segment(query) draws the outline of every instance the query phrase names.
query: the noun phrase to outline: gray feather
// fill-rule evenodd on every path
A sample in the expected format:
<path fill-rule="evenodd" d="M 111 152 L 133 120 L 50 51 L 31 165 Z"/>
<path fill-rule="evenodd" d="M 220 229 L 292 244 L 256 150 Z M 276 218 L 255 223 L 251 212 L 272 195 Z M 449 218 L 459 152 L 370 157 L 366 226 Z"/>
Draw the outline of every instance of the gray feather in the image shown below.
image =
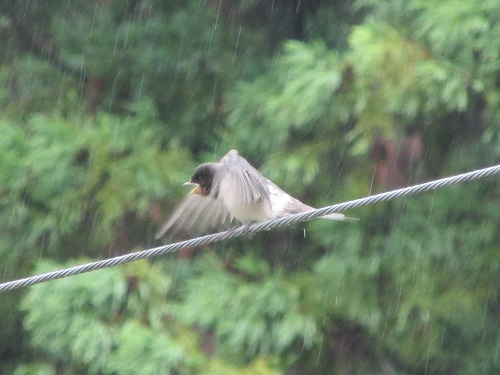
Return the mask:
<path fill-rule="evenodd" d="M 194 194 L 189 194 L 174 211 L 168 220 L 160 230 L 156 233 L 156 239 L 158 239 L 166 234 L 173 235 L 181 233 L 190 234 L 197 234 L 209 230 L 220 229 L 229 224 L 233 218 L 225 207 L 222 201 L 210 197 L 206 197 Z"/>
<path fill-rule="evenodd" d="M 157 234 L 156 239 L 168 233 L 173 235 L 182 232 L 186 234 L 195 234 L 209 230 L 220 229 L 230 224 L 235 217 L 244 224 L 268 220 L 293 214 L 309 211 L 313 208 L 292 197 L 266 178 L 234 150 L 230 150 L 219 162 L 202 164 L 197 168 L 206 167 L 213 175 L 208 197 L 190 193 L 173 213 L 166 223 Z M 321 217 L 328 220 L 350 221 L 358 219 L 346 217 L 341 214 L 335 213 Z"/>
<path fill-rule="evenodd" d="M 269 200 L 269 191 L 267 186 L 266 179 L 261 173 L 249 164 L 247 160 L 240 156 L 236 150 L 231 150 L 220 160 L 221 166 L 218 170 L 214 179 L 214 183 L 218 192 L 223 179 L 225 185 L 232 190 L 234 194 L 239 194 L 237 198 L 241 200 L 242 204 L 250 204 L 265 200 Z"/>

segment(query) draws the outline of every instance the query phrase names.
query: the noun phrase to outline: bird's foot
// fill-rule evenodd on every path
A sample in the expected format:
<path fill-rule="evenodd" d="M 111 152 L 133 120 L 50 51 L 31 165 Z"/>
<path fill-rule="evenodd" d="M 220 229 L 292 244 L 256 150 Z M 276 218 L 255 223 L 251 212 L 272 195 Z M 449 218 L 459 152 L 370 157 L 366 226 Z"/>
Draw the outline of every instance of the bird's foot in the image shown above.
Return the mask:
<path fill-rule="evenodd" d="M 228 230 L 227 228 L 227 233 L 230 234 L 231 234 L 238 228 L 240 227 L 237 226 L 231 226 Z"/>
<path fill-rule="evenodd" d="M 244 234 L 247 238 L 252 239 L 254 237 L 254 233 L 249 231 L 250 227 L 253 224 L 249 223 L 243 226 L 243 236 Z"/>

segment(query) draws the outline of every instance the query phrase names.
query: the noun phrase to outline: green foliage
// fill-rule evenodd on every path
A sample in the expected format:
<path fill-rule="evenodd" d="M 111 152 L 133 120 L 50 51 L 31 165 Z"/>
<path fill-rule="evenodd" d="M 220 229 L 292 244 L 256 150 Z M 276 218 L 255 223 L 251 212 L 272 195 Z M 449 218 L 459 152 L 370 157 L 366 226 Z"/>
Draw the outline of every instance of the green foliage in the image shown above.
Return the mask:
<path fill-rule="evenodd" d="M 236 46 L 241 42 L 253 43 L 250 35 L 240 28 L 236 35 L 230 26 L 218 22 L 218 15 L 209 9 L 202 7 L 195 1 L 189 1 L 181 6 L 169 4 L 162 8 L 146 2 L 140 5 L 133 16 L 118 17 L 119 5 L 95 12 L 93 4 L 82 2 L 64 17 L 54 17 L 51 31 L 64 52 L 63 57 L 76 69 L 84 69 L 113 81 L 113 91 L 118 91 L 118 95 L 124 95 L 130 100 L 151 99 L 158 108 L 158 116 L 169 125 L 162 128 L 164 139 L 176 138 L 183 142 L 195 144 L 203 140 L 207 135 L 204 128 L 216 126 L 219 96 L 226 84 L 234 79 L 235 74 L 246 67 L 235 63 L 235 59 L 241 51 Z M 117 102 L 116 93 L 110 92 L 104 98 L 104 107 L 122 109 L 122 103 Z M 209 31 L 200 33 L 200 28 Z M 89 15 L 82 18 L 82 12 Z"/>
<path fill-rule="evenodd" d="M 158 333 L 136 322 L 131 321 L 126 323 L 121 329 L 117 339 L 120 343 L 116 352 L 108 360 L 106 365 L 108 373 L 133 374 L 144 374 L 171 373 L 173 369 L 186 361 L 186 354 L 183 346 L 167 335 Z M 149 360 L 144 361 L 145 357 Z"/>
<path fill-rule="evenodd" d="M 99 273 L 98 278 L 91 274 L 87 274 L 74 278 L 68 278 L 58 281 L 54 285 L 44 284 L 32 288 L 24 300 L 22 306 L 27 313 L 24 322 L 26 329 L 32 332 L 31 341 L 33 346 L 45 351 L 52 357 L 63 362 L 70 358 L 76 361 L 75 365 L 87 364 L 91 373 L 97 373 L 107 363 L 107 359 L 115 344 L 115 333 L 113 328 L 106 325 L 105 321 L 115 318 L 119 313 L 127 295 L 127 286 L 122 276 L 122 271 L 118 269 L 111 269 Z M 44 261 L 37 267 L 36 272 L 40 273 L 55 269 L 58 265 Z M 54 287 L 58 289 L 58 293 L 54 293 Z"/>
<path fill-rule="evenodd" d="M 464 71 L 464 66 L 459 66 L 454 62 L 441 56 L 431 57 L 422 44 L 407 39 L 396 31 L 386 25 L 378 24 L 368 24 L 356 28 L 351 36 L 352 60 L 359 78 L 360 108 L 365 108 L 363 120 L 371 121 L 370 126 L 374 128 L 376 121 L 382 123 L 389 121 L 389 114 L 399 114 L 411 119 L 424 113 L 458 110 L 463 112 L 467 107 L 470 87 L 477 91 L 482 91 L 484 84 L 475 78 L 473 71 Z M 385 128 L 386 133 L 392 129 Z M 376 100 L 372 104 L 369 100 Z"/>
<path fill-rule="evenodd" d="M 427 39 L 433 50 L 440 54 L 457 59 L 468 67 L 476 66 L 479 61 L 481 65 L 481 73 L 490 74 L 497 70 L 491 64 L 500 57 L 498 49 L 494 48 L 491 42 L 500 36 L 500 27 L 497 21 L 500 14 L 500 7 L 497 1 L 473 1 L 463 2 L 456 0 L 449 0 L 445 1 L 439 1 L 417 2 L 415 7 L 418 12 L 418 31 L 420 35 Z"/>
<path fill-rule="evenodd" d="M 485 222 L 479 226 L 473 224 L 465 217 L 457 217 L 452 227 L 434 215 L 425 220 L 415 221 L 416 216 L 406 213 L 390 236 L 382 241 L 384 252 L 383 263 L 384 287 L 391 285 L 398 297 L 396 306 L 393 298 L 386 299 L 383 310 L 387 311 L 391 329 L 384 328 L 388 346 L 402 355 L 408 363 L 423 367 L 428 363 L 438 371 L 446 372 L 455 366 L 467 368 L 466 360 L 456 355 L 463 350 L 476 350 L 484 354 L 484 368 L 490 368 L 489 372 L 495 372 L 491 359 L 494 354 L 492 343 L 496 341 L 498 331 L 486 312 L 491 304 L 498 304 L 496 298 L 492 299 L 489 291 L 497 288 L 497 281 L 484 274 L 485 269 L 497 268 L 499 260 L 488 251 L 497 241 L 494 225 L 489 225 L 490 220 L 497 220 L 497 216 L 489 218 L 485 215 L 481 220 Z M 422 209 L 440 213 L 440 207 L 446 206 L 448 216 L 452 211 L 449 196 L 442 195 L 426 204 Z M 472 190 L 468 195 L 473 197 L 476 191 Z M 478 349 L 479 340 L 482 348 Z"/>
<path fill-rule="evenodd" d="M 46 363 L 33 363 L 35 364 L 26 365 L 22 365 L 16 368 L 16 370 L 14 371 L 13 375 L 55 375 L 56 371 L 54 367 Z"/>
<path fill-rule="evenodd" d="M 71 77 L 67 76 L 63 76 L 52 66 L 46 62 L 36 59 L 31 56 L 23 56 L 21 55 L 11 64 L 0 66 L 0 80 L 2 87 L 0 90 L 0 102 L 2 106 L 3 116 L 7 115 L 13 118 L 25 119 L 34 113 L 47 110 L 58 110 L 62 113 L 69 113 L 74 114 L 77 109 L 82 104 L 78 102 L 78 94 L 75 87 L 75 80 Z"/>
<path fill-rule="evenodd" d="M 346 320 L 364 327 L 384 348 L 415 368 L 428 368 L 431 372 L 448 373 L 457 366 L 465 373 L 472 373 L 479 367 L 487 369 L 485 373 L 496 372 L 497 368 L 493 361 L 498 333 L 496 318 L 488 312 L 500 301 L 490 293 L 498 288 L 498 281 L 494 275 L 498 272 L 498 234 L 493 223 L 498 222 L 498 211 L 480 214 L 477 210 L 477 198 L 481 193 L 477 190 L 458 187 L 451 191 L 452 195 L 442 192 L 428 198 L 401 203 L 398 217 L 387 236 L 382 233 L 370 237 L 369 242 L 353 242 L 353 236 L 342 233 L 331 237 L 330 241 L 338 245 L 338 249 L 317 263 L 308 295 L 313 300 L 306 305 L 323 307 L 323 315 L 336 317 L 333 324 Z M 470 350 L 483 359 L 474 364 L 458 354 Z M 455 205 L 456 201 L 471 202 L 470 207 Z M 479 222 L 468 219 L 474 212 L 481 218 Z M 318 231 L 313 236 L 321 236 Z"/>
<path fill-rule="evenodd" d="M 97 275 L 85 274 L 75 278 L 69 278 L 58 281 L 52 285 L 45 284 L 32 288 L 21 305 L 26 312 L 25 327 L 32 333 L 31 338 L 33 346 L 64 363 L 69 363 L 73 367 L 86 366 L 90 373 L 124 373 L 151 374 L 161 372 L 168 373 L 177 366 L 186 365 L 193 361 L 186 353 L 186 345 L 193 342 L 188 331 L 184 333 L 185 337 L 181 339 L 176 338 L 174 326 L 172 334 L 157 335 L 159 312 L 165 320 L 165 309 L 162 301 L 170 285 L 159 278 L 161 274 L 158 267 L 151 267 L 143 262 L 141 268 L 149 273 L 142 276 L 136 289 L 131 289 L 131 281 L 138 276 L 133 270 L 141 271 L 136 266 L 125 269 L 108 269 L 99 271 Z M 36 272 L 46 272 L 51 268 L 58 268 L 62 265 L 40 263 Z M 143 296 L 147 288 L 147 295 Z"/>
<path fill-rule="evenodd" d="M 154 229 L 185 192 L 182 187 L 197 162 L 212 160 L 235 147 L 267 176 L 309 205 L 326 204 L 371 193 L 375 176 L 370 148 L 376 138 L 389 139 L 395 146 L 395 166 L 405 172 L 401 158 L 405 133 L 421 136 L 423 160 L 416 161 L 424 179 L 479 168 L 500 160 L 498 67 L 500 63 L 500 4 L 497 0 L 445 1 L 357 0 L 354 5 L 336 0 L 316 2 L 273 2 L 273 8 L 261 0 L 239 2 L 138 0 L 133 2 L 41 1 L 0 2 L 0 39 L 5 47 L 0 53 L 0 259 L 3 279 L 7 280 L 65 267 L 153 246 Z M 499 250 L 498 183 L 484 180 L 349 213 L 362 219 L 356 223 L 336 223 L 319 220 L 204 249 L 202 254 L 182 253 L 181 257 L 139 262 L 35 286 L 27 290 L 0 296 L 1 372 L 19 375 L 76 374 L 344 374 L 485 374 L 498 372 Z"/>
<path fill-rule="evenodd" d="M 152 120 L 142 114 L 122 120 L 102 113 L 95 121 L 78 119 L 69 120 L 57 115 L 50 116 L 36 115 L 23 127 L 19 127 L 8 121 L 0 123 L 3 135 L 0 147 L 2 154 L 0 173 L 2 214 L 0 220 L 5 231 L 0 252 L 6 256 L 6 264 L 13 264 L 27 251 L 39 252 L 38 247 L 49 250 L 67 241 L 79 239 L 78 232 L 82 230 L 93 239 L 94 244 L 108 243 L 121 218 L 130 211 L 142 217 L 147 213 L 152 198 L 171 193 L 169 186 L 176 186 L 181 178 L 179 173 L 189 160 L 185 152 L 175 147 L 166 152 L 162 151 L 159 143 L 155 139 L 155 132 L 140 124 Z M 25 227 L 24 241 L 19 241 L 18 227 Z"/>
<path fill-rule="evenodd" d="M 197 265 L 200 270 L 200 276 L 187 281 L 185 299 L 176 312 L 179 319 L 189 324 L 195 324 L 214 331 L 221 342 L 221 351 L 237 357 L 253 355 L 257 353 L 266 355 L 272 353 L 286 354 L 293 344 L 299 342 L 306 348 L 310 348 L 317 339 L 317 325 L 300 304 L 300 292 L 291 281 L 275 269 L 271 270 L 266 263 L 248 255 L 238 261 L 237 266 L 244 273 L 242 278 L 223 271 L 217 258 L 210 256 L 204 256 L 197 261 Z"/>
<path fill-rule="evenodd" d="M 347 121 L 348 110 L 342 98 L 335 95 L 342 82 L 342 65 L 338 55 L 330 51 L 320 42 L 309 45 L 291 41 L 285 45 L 283 55 L 276 60 L 268 73 L 249 83 L 240 84 L 229 99 L 229 105 L 232 110 L 228 120 L 237 137 L 236 141 L 242 144 L 250 152 L 254 152 L 261 147 L 259 140 L 267 138 L 266 150 L 285 147 L 293 131 L 307 137 L 326 122 Z M 265 137 L 270 131 L 273 137 Z M 268 85 L 271 80 L 275 85 Z"/>
<path fill-rule="evenodd" d="M 228 99 L 231 112 L 228 118 L 229 133 L 224 137 L 223 145 L 239 148 L 242 153 L 252 156 L 263 164 L 261 169 L 266 176 L 277 182 L 296 195 L 304 194 L 307 186 L 319 184 L 318 191 L 335 185 L 338 181 L 327 180 L 318 181 L 321 171 L 334 170 L 337 175 L 344 165 L 351 161 L 347 157 L 350 153 L 349 142 L 345 142 L 346 126 L 352 113 L 350 109 L 353 103 L 353 98 L 344 88 L 345 81 L 349 79 L 344 71 L 346 67 L 337 53 L 327 50 L 323 42 L 308 44 L 292 41 L 285 44 L 282 55 L 276 58 L 268 72 L 249 82 L 239 84 Z"/>
<path fill-rule="evenodd" d="M 361 239 L 352 234 L 347 240 L 340 239 L 338 234 L 334 236 L 342 243 L 339 249 L 317 260 L 313 267 L 311 284 L 307 286 L 308 292 L 304 295 L 311 301 L 307 304 L 314 306 L 318 320 L 326 315 L 333 316 L 335 320 L 343 319 L 366 327 L 370 332 L 380 325 L 381 313 L 377 296 L 377 280 L 379 276 L 381 259 L 379 254 L 375 253 L 364 255 L 361 251 Z M 317 231 L 314 235 L 320 235 Z"/>
<path fill-rule="evenodd" d="M 172 319 L 172 308 L 169 299 L 173 286 L 172 279 L 165 276 L 162 267 L 142 261 L 121 269 L 117 268 L 101 270 L 96 274 L 84 274 L 74 278 L 66 278 L 50 284 L 42 284 L 30 289 L 21 305 L 26 314 L 24 321 L 25 328 L 31 333 L 31 345 L 60 363 L 69 366 L 71 373 L 78 373 L 85 367 L 89 373 L 116 374 L 199 373 L 206 373 L 201 369 L 208 368 L 210 373 L 223 370 L 236 375 L 256 372 L 265 375 L 274 373 L 263 356 L 247 367 L 226 365 L 216 359 L 210 360 L 199 351 L 196 333 Z M 27 365 L 17 370 L 22 374 L 51 373 L 50 365 Z M 41 273 L 65 266 L 51 262 L 40 262 L 35 272 Z"/>

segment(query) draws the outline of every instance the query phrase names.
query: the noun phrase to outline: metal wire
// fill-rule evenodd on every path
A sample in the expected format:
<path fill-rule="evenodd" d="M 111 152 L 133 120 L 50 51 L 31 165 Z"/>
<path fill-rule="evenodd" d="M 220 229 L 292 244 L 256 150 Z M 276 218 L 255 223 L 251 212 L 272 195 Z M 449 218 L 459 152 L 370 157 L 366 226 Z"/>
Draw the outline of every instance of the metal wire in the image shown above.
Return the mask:
<path fill-rule="evenodd" d="M 296 214 L 265 222 L 254 224 L 247 228 L 241 227 L 234 229 L 162 246 L 142 251 L 93 262 L 73 267 L 0 284 L 0 292 L 3 292 L 80 274 L 96 270 L 115 266 L 146 258 L 151 258 L 175 252 L 184 249 L 222 241 L 246 234 L 250 235 L 260 231 L 269 230 L 320 217 L 329 214 L 369 205 L 376 203 L 434 190 L 446 186 L 457 184 L 490 176 L 500 174 L 500 165 L 495 166 L 408 187 L 321 208 L 302 213 Z"/>

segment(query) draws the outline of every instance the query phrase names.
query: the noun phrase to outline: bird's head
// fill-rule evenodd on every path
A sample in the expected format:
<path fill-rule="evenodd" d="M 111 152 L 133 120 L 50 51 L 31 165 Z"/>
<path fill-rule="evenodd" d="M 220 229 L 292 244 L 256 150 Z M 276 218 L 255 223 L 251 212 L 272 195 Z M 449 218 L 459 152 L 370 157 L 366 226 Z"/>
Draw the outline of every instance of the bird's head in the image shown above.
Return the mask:
<path fill-rule="evenodd" d="M 190 193 L 205 196 L 209 195 L 212 187 L 212 184 L 215 172 L 215 167 L 213 163 L 205 163 L 198 166 L 192 176 L 189 182 L 185 183 L 185 185 L 197 185 Z"/>

